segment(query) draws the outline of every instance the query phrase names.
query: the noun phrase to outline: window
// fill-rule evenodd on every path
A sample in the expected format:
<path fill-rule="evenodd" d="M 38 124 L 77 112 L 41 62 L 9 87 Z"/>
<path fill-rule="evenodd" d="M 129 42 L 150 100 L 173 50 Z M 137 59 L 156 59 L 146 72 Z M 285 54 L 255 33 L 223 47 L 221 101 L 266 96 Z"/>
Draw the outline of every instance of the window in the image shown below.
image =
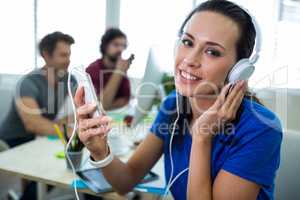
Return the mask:
<path fill-rule="evenodd" d="M 277 61 L 282 68 L 281 71 L 281 76 L 282 82 L 281 87 L 295 88 L 299 88 L 300 82 L 300 67 L 298 58 L 299 50 L 298 46 L 300 43 L 300 0 L 280 0 L 279 17 L 279 21 L 277 25 L 276 55 Z"/>
<path fill-rule="evenodd" d="M 297 22 L 300 23 L 300 0 L 280 0 L 280 20 L 287 21 Z"/>
<path fill-rule="evenodd" d="M 39 0 L 38 5 L 38 38 L 39 40 L 47 34 L 55 31 L 59 31 L 71 35 L 75 39 L 75 43 L 72 47 L 71 62 L 70 67 L 78 66 L 82 65 L 86 67 L 95 60 L 100 57 L 99 48 L 99 43 L 102 35 L 105 29 L 105 0 L 88 0 L 90 1 L 79 0 L 75 1 L 71 0 L 57 0 L 45 1 Z M 41 57 L 39 57 L 38 67 L 43 66 L 43 61 Z"/>
<path fill-rule="evenodd" d="M 21 1 L 17 0 L 9 0 L 5 1 L 0 1 L 0 22 L 1 26 L 0 49 L 1 54 L 0 65 L 0 73 L 9 74 L 16 74 L 25 73 L 34 68 L 34 45 L 35 47 L 34 38 L 34 4 L 33 0 L 25 0 Z"/>
<path fill-rule="evenodd" d="M 127 34 L 129 43 L 127 53 L 135 53 L 135 59 L 127 74 L 132 77 L 139 78 L 143 76 L 147 59 L 149 48 L 155 46 L 155 49 L 159 51 L 161 56 L 159 61 L 162 65 L 163 70 L 168 71 L 172 71 L 173 69 L 174 46 L 178 30 L 185 17 L 191 10 L 193 5 L 193 1 L 181 0 L 156 0 L 146 1 L 134 0 L 126 1 L 121 1 L 120 22 L 120 28 Z"/>

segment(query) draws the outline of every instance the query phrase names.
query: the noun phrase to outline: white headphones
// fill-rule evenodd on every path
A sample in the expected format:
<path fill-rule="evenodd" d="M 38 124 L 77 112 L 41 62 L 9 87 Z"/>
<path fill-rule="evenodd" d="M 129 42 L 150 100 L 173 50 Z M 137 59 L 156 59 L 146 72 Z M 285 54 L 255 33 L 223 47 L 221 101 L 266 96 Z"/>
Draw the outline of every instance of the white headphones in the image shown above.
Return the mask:
<path fill-rule="evenodd" d="M 261 35 L 261 31 L 258 23 L 254 16 L 250 14 L 250 12 L 246 9 L 240 6 L 251 18 L 256 32 L 256 36 L 254 49 L 252 55 L 248 58 L 244 58 L 240 60 L 234 65 L 229 73 L 227 78 L 230 83 L 233 83 L 239 80 L 248 80 L 251 76 L 253 73 L 255 69 L 254 65 L 257 61 L 259 57 L 259 53 L 261 49 L 262 38 Z"/>

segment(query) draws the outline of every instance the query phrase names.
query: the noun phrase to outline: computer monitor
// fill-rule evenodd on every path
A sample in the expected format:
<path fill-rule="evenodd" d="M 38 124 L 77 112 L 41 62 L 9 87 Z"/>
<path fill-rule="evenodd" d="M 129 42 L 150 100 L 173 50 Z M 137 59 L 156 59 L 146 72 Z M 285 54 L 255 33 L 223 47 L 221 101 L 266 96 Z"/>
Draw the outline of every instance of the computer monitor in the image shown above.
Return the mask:
<path fill-rule="evenodd" d="M 143 118 L 150 110 L 153 104 L 153 101 L 157 95 L 157 91 L 159 91 L 159 89 L 163 75 L 163 72 L 161 71 L 161 67 L 158 61 L 156 53 L 153 49 L 154 48 L 150 48 L 148 55 L 148 57 L 146 67 L 143 78 L 137 89 L 136 97 L 137 99 L 137 104 L 135 105 L 134 112 L 133 121 L 132 119 L 131 127 L 135 127 Z"/>

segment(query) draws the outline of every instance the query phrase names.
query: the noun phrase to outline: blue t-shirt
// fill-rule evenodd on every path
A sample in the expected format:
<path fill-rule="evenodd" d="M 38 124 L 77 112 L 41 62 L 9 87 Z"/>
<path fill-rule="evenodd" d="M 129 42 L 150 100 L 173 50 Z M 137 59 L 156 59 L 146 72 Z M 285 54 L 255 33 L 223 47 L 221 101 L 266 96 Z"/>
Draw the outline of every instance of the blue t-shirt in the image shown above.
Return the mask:
<path fill-rule="evenodd" d="M 215 136 L 212 142 L 211 165 L 211 172 L 212 182 L 214 181 L 218 173 L 221 169 L 262 186 L 256 200 L 270 200 L 274 199 L 274 183 L 276 172 L 279 167 L 280 159 L 280 150 L 282 138 L 282 130 L 280 122 L 274 114 L 262 105 L 244 98 L 242 102 L 243 110 L 238 121 L 235 125 L 233 131 L 229 134 L 220 133 Z M 171 132 L 170 125 L 173 125 L 176 117 L 176 94 L 174 90 L 163 103 L 150 131 L 164 141 L 164 152 L 165 174 L 166 182 L 169 181 L 171 170 L 169 150 L 169 145 Z M 189 162 L 192 140 L 191 136 L 187 128 L 178 142 L 178 134 L 173 138 L 172 154 L 174 165 L 174 171 L 173 178 L 183 170 L 189 167 Z M 171 193 L 176 200 L 185 200 L 186 196 L 188 175 L 188 170 L 176 180 L 171 189 Z"/>

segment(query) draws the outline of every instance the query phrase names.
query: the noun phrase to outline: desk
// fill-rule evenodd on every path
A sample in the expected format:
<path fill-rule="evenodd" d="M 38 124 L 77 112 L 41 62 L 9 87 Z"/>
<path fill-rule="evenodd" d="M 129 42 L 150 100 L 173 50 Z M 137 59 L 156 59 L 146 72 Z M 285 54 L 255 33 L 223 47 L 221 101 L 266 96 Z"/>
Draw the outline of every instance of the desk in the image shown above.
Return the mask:
<path fill-rule="evenodd" d="M 45 199 L 43 195 L 45 191 L 45 184 L 52 185 L 57 187 L 66 188 L 70 188 L 70 185 L 75 178 L 76 178 L 71 171 L 66 169 L 66 163 L 64 159 L 59 159 L 55 157 L 55 153 L 63 150 L 63 147 L 59 140 L 50 140 L 45 137 L 39 137 L 33 141 L 9 150 L 0 153 L 0 172 L 4 172 L 15 175 L 19 176 L 26 179 L 31 180 L 38 182 L 38 199 L 41 200 Z M 162 159 L 156 164 L 153 170 L 160 175 L 160 179 L 157 184 L 164 185 L 164 177 L 162 174 L 163 168 Z M 117 199 L 121 197 L 114 192 L 101 195 L 109 199 Z M 92 191 L 85 189 L 87 190 L 79 190 L 79 192 L 96 195 Z M 123 160 L 128 158 L 133 151 L 121 159 Z"/>

